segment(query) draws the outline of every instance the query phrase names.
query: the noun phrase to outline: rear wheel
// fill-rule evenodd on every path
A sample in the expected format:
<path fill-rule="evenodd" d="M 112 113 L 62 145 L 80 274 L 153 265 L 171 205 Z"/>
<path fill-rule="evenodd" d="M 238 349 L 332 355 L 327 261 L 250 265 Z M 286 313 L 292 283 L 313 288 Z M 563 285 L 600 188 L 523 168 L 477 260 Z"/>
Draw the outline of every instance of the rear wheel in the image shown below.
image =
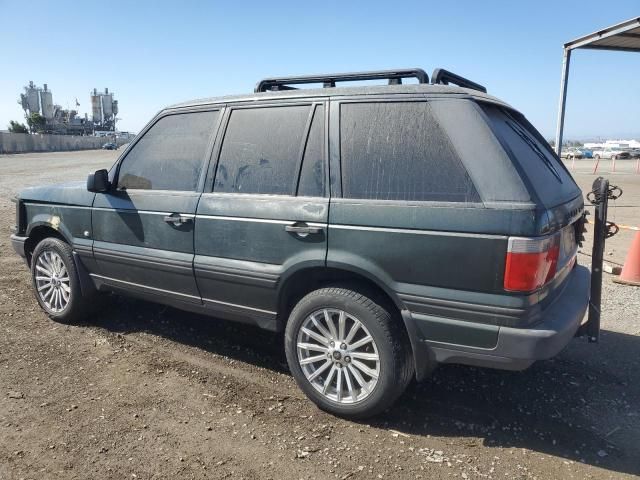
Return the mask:
<path fill-rule="evenodd" d="M 593 158 L 597 160 L 600 160 L 600 155 L 598 155 L 596 154 Z"/>
<path fill-rule="evenodd" d="M 83 315 L 86 309 L 86 301 L 82 296 L 77 273 L 70 246 L 58 238 L 46 238 L 36 245 L 32 256 L 31 267 L 32 281 L 37 300 L 45 312 L 53 319 L 66 322 L 74 322 L 79 320 Z"/>
<path fill-rule="evenodd" d="M 361 418 L 378 414 L 386 409 L 403 393 L 413 374 L 411 350 L 405 330 L 391 311 L 373 298 L 345 288 L 330 287 L 311 292 L 298 303 L 290 315 L 285 334 L 285 346 L 288 363 L 295 380 L 308 397 L 322 409 L 337 415 L 353 418 Z"/>

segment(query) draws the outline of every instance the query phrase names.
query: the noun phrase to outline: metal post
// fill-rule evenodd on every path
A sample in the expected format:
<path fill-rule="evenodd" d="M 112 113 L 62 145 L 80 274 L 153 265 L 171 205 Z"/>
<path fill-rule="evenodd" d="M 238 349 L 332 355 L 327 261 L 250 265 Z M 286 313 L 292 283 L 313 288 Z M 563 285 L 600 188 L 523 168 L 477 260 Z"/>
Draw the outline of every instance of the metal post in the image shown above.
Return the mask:
<path fill-rule="evenodd" d="M 607 212 L 609 189 L 609 181 L 599 176 L 593 183 L 593 190 L 595 201 L 595 206 L 594 237 L 592 251 L 592 262 L 591 277 L 590 298 L 588 312 L 588 320 L 585 324 L 587 338 L 590 343 L 597 343 L 599 338 L 600 326 L 600 320 L 603 256 L 605 242 L 607 231 Z"/>
<path fill-rule="evenodd" d="M 555 143 L 556 152 L 560 157 L 563 138 L 563 132 L 565 112 L 566 102 L 566 97 L 568 80 L 570 63 L 571 53 L 570 49 L 565 48 L 563 52 L 563 57 L 561 81 L 559 102 Z"/>

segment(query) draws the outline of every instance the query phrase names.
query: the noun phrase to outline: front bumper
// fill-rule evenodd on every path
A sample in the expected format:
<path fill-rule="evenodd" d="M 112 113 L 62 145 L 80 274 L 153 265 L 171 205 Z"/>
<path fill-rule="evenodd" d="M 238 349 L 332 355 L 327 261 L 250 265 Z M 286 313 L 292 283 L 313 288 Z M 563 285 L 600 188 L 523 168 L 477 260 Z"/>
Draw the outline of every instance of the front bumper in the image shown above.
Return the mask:
<path fill-rule="evenodd" d="M 13 248 L 16 253 L 22 257 L 26 259 L 25 245 L 27 237 L 20 236 L 13 233 L 10 237 Z"/>
<path fill-rule="evenodd" d="M 572 339 L 583 320 L 588 306 L 590 286 L 590 271 L 585 267 L 577 265 L 569 275 L 558 298 L 544 312 L 542 321 L 531 328 L 493 327 L 497 330 L 497 342 L 490 348 L 484 348 L 433 341 L 428 338 L 412 338 L 414 349 L 417 373 L 420 378 L 420 372 L 430 370 L 425 364 L 430 362 L 445 363 L 453 363 L 510 370 L 523 370 L 536 361 L 550 358 L 558 354 Z M 460 338 L 469 338 L 477 334 L 478 329 L 489 328 L 485 325 L 472 322 L 450 321 L 446 319 L 436 319 L 441 324 L 453 322 L 458 330 L 462 327 L 468 329 Z M 434 319 L 424 315 L 410 314 L 413 325 L 413 335 L 422 336 L 419 332 L 427 332 Z"/>

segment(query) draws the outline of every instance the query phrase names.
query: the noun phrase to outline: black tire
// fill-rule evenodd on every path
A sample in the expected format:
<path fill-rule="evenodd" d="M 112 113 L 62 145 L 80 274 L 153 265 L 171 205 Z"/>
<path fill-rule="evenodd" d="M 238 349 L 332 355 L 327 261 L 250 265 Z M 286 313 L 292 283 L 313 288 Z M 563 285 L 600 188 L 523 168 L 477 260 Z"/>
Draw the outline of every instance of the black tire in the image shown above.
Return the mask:
<path fill-rule="evenodd" d="M 601 156 L 600 158 L 600 155 L 596 155 L 594 156 L 595 160 L 600 160 Z"/>
<path fill-rule="evenodd" d="M 86 313 L 87 309 L 87 299 L 83 297 L 76 267 L 73 257 L 71 247 L 63 241 L 57 238 L 50 237 L 44 239 L 37 244 L 33 252 L 31 259 L 31 273 L 32 283 L 37 301 L 50 318 L 65 323 L 74 323 L 80 321 Z M 52 253 L 57 254 L 63 264 L 67 274 L 64 278 L 68 278 L 68 299 L 65 306 L 59 310 L 53 309 L 43 297 L 45 292 L 41 293 L 38 289 L 38 282 L 37 277 L 44 273 L 38 270 L 38 259 L 42 256 L 50 255 Z"/>
<path fill-rule="evenodd" d="M 313 291 L 300 300 L 291 313 L 285 330 L 285 349 L 289 367 L 298 385 L 309 398 L 321 409 L 336 415 L 354 419 L 370 417 L 382 412 L 391 406 L 405 390 L 413 377 L 414 369 L 410 343 L 400 316 L 393 308 L 385 306 L 385 302 L 377 300 L 374 295 L 366 296 L 356 291 L 339 287 L 329 287 Z M 303 325 L 312 313 L 317 313 L 324 309 L 341 310 L 356 319 L 365 327 L 375 343 L 379 360 L 379 374 L 375 384 L 362 400 L 351 403 L 343 403 L 329 398 L 315 388 L 305 375 L 299 362 L 298 336 Z M 319 377 L 320 381 L 326 380 L 327 373 Z M 334 359 L 327 353 L 331 362 Z M 343 360 L 348 360 L 346 353 Z"/>

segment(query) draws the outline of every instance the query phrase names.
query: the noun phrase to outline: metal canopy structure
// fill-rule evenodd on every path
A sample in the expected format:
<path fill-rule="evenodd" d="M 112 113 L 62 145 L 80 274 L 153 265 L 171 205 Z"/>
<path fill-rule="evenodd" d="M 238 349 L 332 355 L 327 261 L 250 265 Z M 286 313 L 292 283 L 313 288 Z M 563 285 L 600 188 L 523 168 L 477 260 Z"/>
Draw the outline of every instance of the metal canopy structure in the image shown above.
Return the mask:
<path fill-rule="evenodd" d="M 555 148 L 558 155 L 560 155 L 562 145 L 566 102 L 567 88 L 571 56 L 571 52 L 576 49 L 607 50 L 630 52 L 640 52 L 640 16 L 579 38 L 564 44 L 560 93 L 555 144 Z"/>

